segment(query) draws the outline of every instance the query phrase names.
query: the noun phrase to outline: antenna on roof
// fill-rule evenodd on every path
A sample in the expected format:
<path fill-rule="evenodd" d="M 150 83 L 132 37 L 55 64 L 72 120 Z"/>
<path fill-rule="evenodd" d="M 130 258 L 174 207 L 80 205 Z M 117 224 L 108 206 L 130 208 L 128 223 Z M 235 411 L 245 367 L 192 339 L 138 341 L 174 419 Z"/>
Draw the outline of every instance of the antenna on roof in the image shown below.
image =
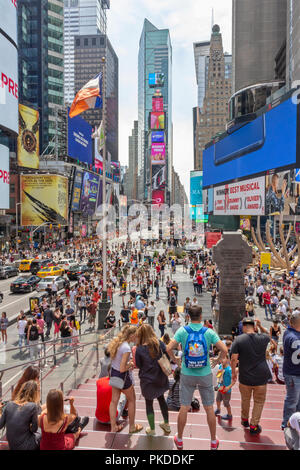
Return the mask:
<path fill-rule="evenodd" d="M 214 10 L 212 7 L 212 20 L 211 27 L 213 30 L 214 22 Z"/>

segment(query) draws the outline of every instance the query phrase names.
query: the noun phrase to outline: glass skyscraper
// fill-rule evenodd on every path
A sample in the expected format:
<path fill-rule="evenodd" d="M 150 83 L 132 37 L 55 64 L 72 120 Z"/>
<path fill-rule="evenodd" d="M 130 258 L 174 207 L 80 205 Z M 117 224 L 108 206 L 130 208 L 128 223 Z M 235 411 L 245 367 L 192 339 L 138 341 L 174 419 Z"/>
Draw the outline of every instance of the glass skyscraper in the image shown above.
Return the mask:
<path fill-rule="evenodd" d="M 148 139 L 149 127 L 148 122 L 149 114 L 152 109 L 152 98 L 156 89 L 149 86 L 149 74 L 159 73 L 164 75 L 164 85 L 156 87 L 161 91 L 164 102 L 164 110 L 166 114 L 166 154 L 167 176 L 167 191 L 172 192 L 172 168 L 173 164 L 172 131 L 172 49 L 169 29 L 159 29 L 146 19 L 145 20 L 139 46 L 138 67 L 138 124 L 139 128 L 138 135 L 138 182 L 139 182 L 137 194 L 139 200 L 151 200 L 150 183 L 150 147 Z"/>

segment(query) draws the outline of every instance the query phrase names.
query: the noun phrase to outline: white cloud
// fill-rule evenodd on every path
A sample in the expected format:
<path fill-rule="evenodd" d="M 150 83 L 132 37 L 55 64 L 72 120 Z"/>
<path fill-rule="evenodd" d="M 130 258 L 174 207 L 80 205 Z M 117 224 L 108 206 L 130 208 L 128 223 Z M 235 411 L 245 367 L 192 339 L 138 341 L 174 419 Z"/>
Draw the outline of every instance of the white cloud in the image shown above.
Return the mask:
<path fill-rule="evenodd" d="M 231 0 L 167 0 L 111 0 L 111 8 L 108 12 L 108 35 L 119 58 L 119 75 L 120 123 L 120 137 L 119 144 L 121 164 L 128 164 L 128 137 L 131 133 L 133 123 L 138 117 L 137 97 L 138 93 L 138 57 L 139 41 L 143 26 L 144 19 L 147 18 L 160 29 L 169 27 L 173 49 L 173 114 L 174 136 L 174 166 L 186 188 L 186 192 L 189 193 L 189 171 L 193 169 L 193 141 L 192 108 L 197 105 L 197 94 L 193 50 L 193 42 L 210 39 L 212 15 L 212 7 L 214 11 L 214 21 L 221 26 L 224 48 L 227 52 L 231 52 Z"/>

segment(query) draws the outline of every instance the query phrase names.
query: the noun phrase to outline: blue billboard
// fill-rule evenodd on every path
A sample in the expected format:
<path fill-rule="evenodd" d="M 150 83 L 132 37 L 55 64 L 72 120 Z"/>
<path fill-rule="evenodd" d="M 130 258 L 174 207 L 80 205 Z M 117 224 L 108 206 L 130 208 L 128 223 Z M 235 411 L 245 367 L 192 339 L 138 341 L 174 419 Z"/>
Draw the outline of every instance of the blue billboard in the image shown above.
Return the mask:
<path fill-rule="evenodd" d="M 269 170 L 278 169 L 290 166 L 295 166 L 297 163 L 297 112 L 298 106 L 292 103 L 291 97 L 276 107 L 247 124 L 230 135 L 227 136 L 208 147 L 203 153 L 203 187 L 206 188 L 210 186 L 221 184 L 239 178 L 243 178 L 265 172 Z"/>
<path fill-rule="evenodd" d="M 164 143 L 165 141 L 165 135 L 164 131 L 155 131 L 153 132 L 152 133 L 152 143 Z"/>
<path fill-rule="evenodd" d="M 70 118 L 68 113 L 68 156 L 73 159 L 78 160 L 89 165 L 93 164 L 92 149 L 92 127 L 83 119 L 79 117 Z"/>
<path fill-rule="evenodd" d="M 193 206 L 201 205 L 203 201 L 202 191 L 203 187 L 203 172 L 201 171 L 191 171 L 190 180 L 190 204 Z"/>
<path fill-rule="evenodd" d="M 89 172 L 84 172 L 82 184 L 81 198 L 80 207 L 81 212 L 87 215 L 94 215 L 97 207 L 97 201 L 99 189 L 100 180 L 100 176 Z"/>

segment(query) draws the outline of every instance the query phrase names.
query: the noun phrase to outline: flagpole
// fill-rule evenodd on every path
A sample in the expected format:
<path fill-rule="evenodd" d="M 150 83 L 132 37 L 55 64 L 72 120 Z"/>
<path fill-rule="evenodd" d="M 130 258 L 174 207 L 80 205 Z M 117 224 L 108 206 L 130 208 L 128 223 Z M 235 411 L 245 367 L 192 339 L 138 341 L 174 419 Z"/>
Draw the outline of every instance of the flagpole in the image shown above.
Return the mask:
<path fill-rule="evenodd" d="M 103 207 L 105 207 L 106 201 L 106 155 L 107 151 L 106 138 L 106 57 L 102 57 L 103 71 L 103 80 L 102 100 L 103 104 L 102 111 L 102 120 L 104 141 L 103 152 L 103 168 L 102 189 Z M 103 276 L 102 303 L 107 303 L 107 240 L 105 230 L 105 225 L 103 222 L 102 256 Z M 106 215 L 106 209 L 104 215 Z"/>

